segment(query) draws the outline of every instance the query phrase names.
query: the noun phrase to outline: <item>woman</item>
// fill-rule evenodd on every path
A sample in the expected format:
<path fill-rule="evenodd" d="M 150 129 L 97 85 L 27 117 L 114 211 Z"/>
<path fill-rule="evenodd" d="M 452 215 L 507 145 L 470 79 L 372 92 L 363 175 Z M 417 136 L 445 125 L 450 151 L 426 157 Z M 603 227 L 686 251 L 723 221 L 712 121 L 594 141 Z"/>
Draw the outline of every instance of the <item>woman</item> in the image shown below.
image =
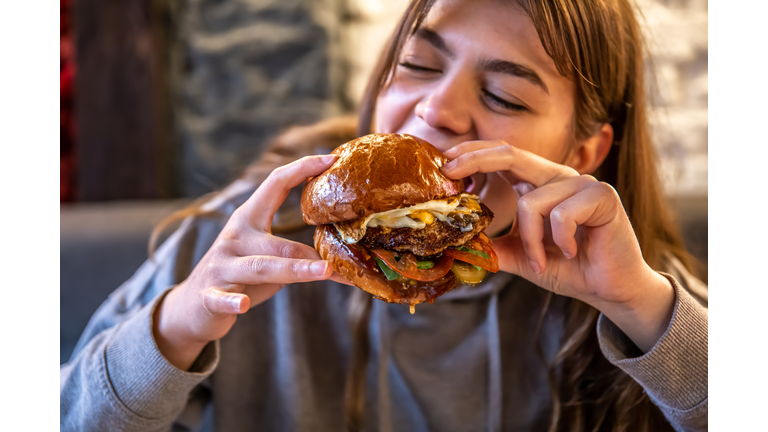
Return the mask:
<path fill-rule="evenodd" d="M 334 156 L 299 156 L 324 152 L 354 136 L 350 122 L 342 120 L 289 132 L 243 178 L 191 212 L 179 230 L 96 313 L 60 378 L 62 430 L 167 430 L 172 427 L 194 429 L 213 421 L 219 430 L 567 430 L 705 430 L 707 426 L 707 288 L 690 274 L 689 260 L 664 208 L 647 131 L 640 36 L 632 6 L 624 0 L 567 2 L 414 0 L 402 19 L 370 82 L 357 124 L 357 136 L 373 131 L 408 133 L 427 139 L 453 160 L 443 168 L 446 176 L 464 179 L 497 216 L 489 228 L 503 270 L 475 289 L 456 289 L 411 316 L 404 307 L 371 301 L 370 295 L 344 284 L 310 246 L 312 228 L 289 229 L 296 217 L 296 192 L 307 177 L 321 173 L 334 162 Z"/>

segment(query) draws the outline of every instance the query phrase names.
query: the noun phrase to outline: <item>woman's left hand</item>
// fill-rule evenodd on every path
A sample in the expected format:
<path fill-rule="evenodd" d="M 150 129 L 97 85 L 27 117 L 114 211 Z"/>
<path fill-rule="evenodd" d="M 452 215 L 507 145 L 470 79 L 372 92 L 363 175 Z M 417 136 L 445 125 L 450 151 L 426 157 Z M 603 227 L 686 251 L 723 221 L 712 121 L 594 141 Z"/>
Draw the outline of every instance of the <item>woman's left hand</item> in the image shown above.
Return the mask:
<path fill-rule="evenodd" d="M 609 184 L 597 181 L 592 175 L 582 175 L 572 168 L 552 162 L 530 152 L 513 147 L 501 141 L 469 141 L 452 148 L 444 153 L 451 161 L 442 168 L 449 178 L 460 179 L 476 173 L 496 173 L 512 185 L 517 193 L 517 218 L 512 232 L 494 240 L 494 249 L 498 255 L 501 270 L 521 276 L 550 291 L 586 302 L 606 314 L 645 351 L 649 350 L 665 330 L 670 320 L 675 298 L 674 290 L 668 281 L 649 267 L 644 260 L 635 234 L 617 193 Z M 642 325 L 642 330 L 626 329 Z"/>

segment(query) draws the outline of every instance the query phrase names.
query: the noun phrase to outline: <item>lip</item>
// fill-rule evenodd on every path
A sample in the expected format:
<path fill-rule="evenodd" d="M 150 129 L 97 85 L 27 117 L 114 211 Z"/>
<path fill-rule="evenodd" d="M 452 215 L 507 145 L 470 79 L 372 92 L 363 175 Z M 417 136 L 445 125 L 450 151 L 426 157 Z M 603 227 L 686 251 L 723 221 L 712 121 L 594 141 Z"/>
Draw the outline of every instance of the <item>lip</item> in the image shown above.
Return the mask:
<path fill-rule="evenodd" d="M 472 193 L 477 194 L 481 191 L 487 180 L 487 174 L 483 173 L 476 173 L 462 179 L 464 183 L 465 187 L 467 193 Z"/>

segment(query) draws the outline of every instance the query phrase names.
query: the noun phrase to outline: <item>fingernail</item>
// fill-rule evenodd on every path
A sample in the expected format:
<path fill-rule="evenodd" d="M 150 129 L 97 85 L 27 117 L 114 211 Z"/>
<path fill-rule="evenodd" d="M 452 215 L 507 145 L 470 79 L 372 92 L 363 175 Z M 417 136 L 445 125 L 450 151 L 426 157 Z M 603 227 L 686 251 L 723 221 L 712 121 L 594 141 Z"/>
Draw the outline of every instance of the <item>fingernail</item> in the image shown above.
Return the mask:
<path fill-rule="evenodd" d="M 336 155 L 326 155 L 322 157 L 322 162 L 326 163 L 330 163 L 336 160 L 338 156 Z"/>
<path fill-rule="evenodd" d="M 239 313 L 241 308 L 241 301 L 242 303 L 243 296 L 229 296 L 229 299 L 233 309 L 234 313 Z"/>
<path fill-rule="evenodd" d="M 328 262 L 324 261 L 315 261 L 317 262 L 313 262 L 310 266 L 310 270 L 312 274 L 318 276 L 323 276 L 326 272 Z"/>
<path fill-rule="evenodd" d="M 566 259 L 571 259 L 572 257 L 573 256 L 569 253 L 565 251 L 563 251 L 563 254 Z"/>
<path fill-rule="evenodd" d="M 453 161 L 451 161 L 443 166 L 442 169 L 445 171 L 450 171 L 456 168 L 456 163 Z"/>
<path fill-rule="evenodd" d="M 541 273 L 541 269 L 540 267 L 535 261 L 531 260 L 529 263 L 531 267 L 531 268 L 535 274 L 539 274 Z"/>

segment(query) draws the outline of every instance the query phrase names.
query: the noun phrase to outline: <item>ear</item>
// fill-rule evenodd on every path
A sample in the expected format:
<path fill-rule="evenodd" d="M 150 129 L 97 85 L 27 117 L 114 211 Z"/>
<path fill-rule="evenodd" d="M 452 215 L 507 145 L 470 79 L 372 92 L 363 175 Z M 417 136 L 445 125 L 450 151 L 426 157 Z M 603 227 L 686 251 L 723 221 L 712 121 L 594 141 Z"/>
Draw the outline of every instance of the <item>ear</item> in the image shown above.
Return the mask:
<path fill-rule="evenodd" d="M 576 169 L 580 174 L 591 174 L 601 165 L 611 148 L 613 141 L 614 132 L 612 128 L 609 124 L 605 123 L 601 127 L 594 135 L 581 142 L 577 143 L 576 147 L 571 152 L 564 164 Z"/>

